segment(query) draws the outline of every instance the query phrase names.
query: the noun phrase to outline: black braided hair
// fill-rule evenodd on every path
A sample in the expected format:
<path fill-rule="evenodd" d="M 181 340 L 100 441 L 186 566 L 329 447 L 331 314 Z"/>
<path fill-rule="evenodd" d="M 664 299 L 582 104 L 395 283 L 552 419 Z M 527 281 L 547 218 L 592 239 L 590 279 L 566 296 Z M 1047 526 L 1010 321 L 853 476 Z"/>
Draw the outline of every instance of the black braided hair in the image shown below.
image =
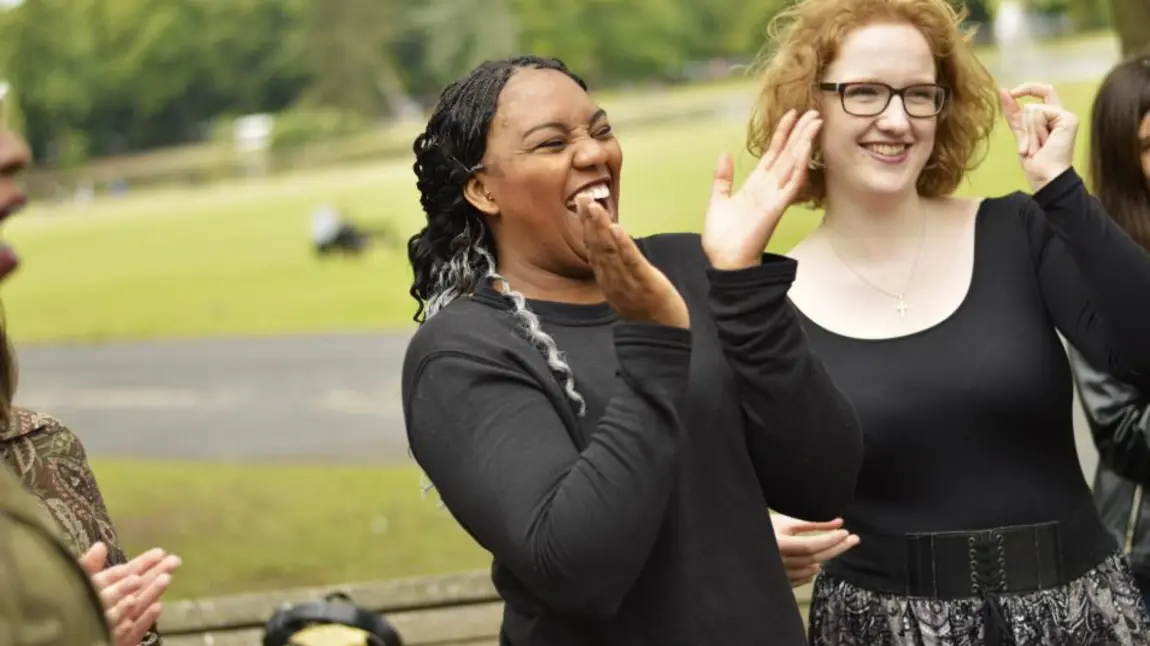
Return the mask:
<path fill-rule="evenodd" d="M 408 241 L 408 256 L 415 276 L 409 293 L 418 302 L 414 320 L 418 323 L 455 298 L 473 291 L 479 278 L 488 273 L 489 259 L 482 252 L 495 256 L 495 245 L 481 213 L 464 198 L 464 187 L 485 153 L 488 130 L 496 111 L 499 95 L 509 79 L 519 69 L 548 69 L 564 73 L 586 90 L 586 83 L 558 60 L 526 55 L 481 63 L 464 77 L 450 84 L 444 89 L 423 133 L 415 139 L 413 147 L 416 159 L 414 167 L 421 204 L 427 216 L 427 226 Z"/>
<path fill-rule="evenodd" d="M 497 272 L 495 242 L 480 212 L 464 197 L 464 188 L 472 173 L 478 169 L 484 154 L 489 127 L 496 111 L 499 95 L 509 79 L 518 69 L 545 69 L 563 72 L 586 91 L 587 85 L 560 61 L 532 56 L 517 57 L 485 62 L 444 90 L 424 132 L 416 138 L 413 147 L 416 157 L 414 168 L 422 206 L 427 216 L 427 226 L 408 241 L 408 253 L 414 276 L 410 292 L 418 305 L 414 320 L 420 324 L 459 297 L 473 292 L 481 279 L 488 279 L 502 284 L 502 295 L 510 301 L 529 341 L 538 348 L 580 415 L 586 412 L 585 402 L 575 388 L 573 374 L 552 338 L 542 328 L 538 318 L 527 306 L 526 300 Z"/>

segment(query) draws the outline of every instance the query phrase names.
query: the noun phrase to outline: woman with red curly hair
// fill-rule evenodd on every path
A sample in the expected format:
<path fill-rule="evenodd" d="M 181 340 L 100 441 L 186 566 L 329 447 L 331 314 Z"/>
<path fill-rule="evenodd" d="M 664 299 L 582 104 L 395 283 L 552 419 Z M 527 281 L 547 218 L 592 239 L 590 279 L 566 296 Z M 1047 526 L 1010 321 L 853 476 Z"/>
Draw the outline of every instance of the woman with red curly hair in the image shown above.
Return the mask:
<path fill-rule="evenodd" d="M 1091 196 L 1071 164 L 1079 119 L 1062 108 L 1052 87 L 1036 84 L 1000 91 L 960 30 L 963 15 L 944 0 L 802 0 L 778 16 L 770 29 L 776 51 L 763 62 L 761 95 L 751 131 L 751 151 L 761 151 L 775 125 L 793 110 L 817 109 L 823 121 L 806 184 L 796 200 L 823 210 L 822 224 L 789 253 L 800 265 L 791 295 L 813 348 L 859 414 L 866 450 L 854 500 L 844 513 L 845 525 L 860 538 L 857 546 L 827 563 L 814 586 L 810 628 L 811 644 L 1150 644 L 1150 628 L 1127 564 L 1099 518 L 1077 460 L 1071 414 L 1073 391 L 1061 333 L 1094 364 L 1132 384 L 1150 385 L 1150 300 L 1150 255 L 1121 230 Z M 955 197 L 954 191 L 980 159 L 1001 107 L 1016 137 L 1018 158 L 1033 193 L 984 198 Z"/>

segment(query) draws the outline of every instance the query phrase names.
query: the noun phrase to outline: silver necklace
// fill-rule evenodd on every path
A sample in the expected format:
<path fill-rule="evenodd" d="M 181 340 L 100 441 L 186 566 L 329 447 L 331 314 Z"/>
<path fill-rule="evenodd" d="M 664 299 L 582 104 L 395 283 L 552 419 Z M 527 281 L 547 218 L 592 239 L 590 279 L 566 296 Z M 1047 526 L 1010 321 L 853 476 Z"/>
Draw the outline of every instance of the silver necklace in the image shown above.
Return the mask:
<path fill-rule="evenodd" d="M 905 296 L 913 281 L 924 244 L 926 218 L 924 214 L 921 220 L 920 235 L 917 251 L 905 285 L 902 291 L 898 293 L 893 293 L 871 282 L 847 262 L 835 247 L 831 236 L 827 237 L 829 247 L 838 260 L 861 281 L 865 284 L 897 301 L 895 308 L 901 319 L 905 319 L 906 311 L 911 307 L 906 303 Z M 820 228 L 826 228 L 820 222 Z"/>

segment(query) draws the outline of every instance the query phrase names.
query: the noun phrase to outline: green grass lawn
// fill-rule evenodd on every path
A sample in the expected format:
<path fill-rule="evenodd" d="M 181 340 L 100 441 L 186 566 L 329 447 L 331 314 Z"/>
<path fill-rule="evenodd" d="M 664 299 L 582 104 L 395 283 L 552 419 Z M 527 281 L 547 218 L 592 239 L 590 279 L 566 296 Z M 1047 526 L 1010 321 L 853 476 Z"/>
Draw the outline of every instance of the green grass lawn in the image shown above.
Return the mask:
<path fill-rule="evenodd" d="M 417 468 L 255 466 L 97 460 L 92 464 L 111 514 L 126 549 L 131 555 L 158 545 L 180 555 L 184 560 L 171 589 L 171 598 L 210 596 L 237 592 L 451 572 L 489 566 L 488 558 L 438 505 L 436 496 L 421 497 Z"/>
<path fill-rule="evenodd" d="M 24 258 L 22 270 L 2 289 L 10 332 L 18 342 L 81 342 L 128 338 L 259 334 L 395 328 L 409 325 L 413 304 L 407 294 L 410 276 L 403 250 L 377 250 L 359 261 L 316 261 L 308 246 L 309 215 L 315 206 L 328 200 L 345 206 L 356 218 L 392 222 L 406 236 L 418 229 L 422 218 L 408 159 L 260 179 L 238 180 L 207 187 L 143 191 L 89 205 L 39 205 L 7 225 L 5 233 Z M 755 162 L 743 149 L 745 125 L 741 119 L 710 118 L 692 122 L 620 128 L 626 158 L 621 213 L 625 225 L 633 234 L 699 229 L 716 156 L 722 149 L 737 153 L 737 169 L 744 174 Z M 996 194 L 1026 187 L 1013 153 L 1010 134 L 1004 126 L 997 130 L 990 156 L 961 191 Z M 771 247 L 785 251 L 815 222 L 809 213 L 796 211 L 789 215 Z M 1089 84 L 1059 88 L 1071 108 L 1085 118 L 1094 87 Z"/>

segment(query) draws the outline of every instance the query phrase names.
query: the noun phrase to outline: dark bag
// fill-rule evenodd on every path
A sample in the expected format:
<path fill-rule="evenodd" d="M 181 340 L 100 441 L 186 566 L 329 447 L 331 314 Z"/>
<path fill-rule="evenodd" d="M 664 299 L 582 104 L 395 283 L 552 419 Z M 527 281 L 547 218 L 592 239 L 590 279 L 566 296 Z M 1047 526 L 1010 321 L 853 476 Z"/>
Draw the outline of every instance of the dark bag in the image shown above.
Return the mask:
<path fill-rule="evenodd" d="M 334 593 L 327 596 L 324 601 L 306 602 L 287 607 L 275 613 L 265 626 L 263 646 L 403 646 L 402 640 L 394 627 L 380 615 L 355 605 L 346 594 Z"/>

